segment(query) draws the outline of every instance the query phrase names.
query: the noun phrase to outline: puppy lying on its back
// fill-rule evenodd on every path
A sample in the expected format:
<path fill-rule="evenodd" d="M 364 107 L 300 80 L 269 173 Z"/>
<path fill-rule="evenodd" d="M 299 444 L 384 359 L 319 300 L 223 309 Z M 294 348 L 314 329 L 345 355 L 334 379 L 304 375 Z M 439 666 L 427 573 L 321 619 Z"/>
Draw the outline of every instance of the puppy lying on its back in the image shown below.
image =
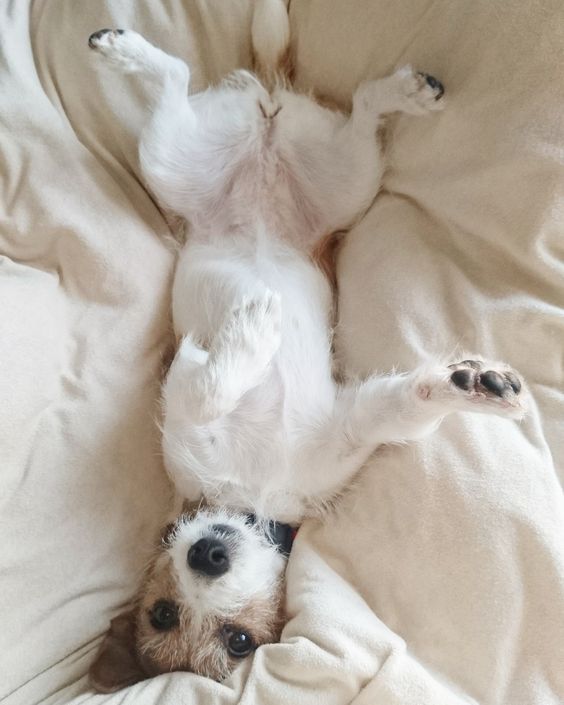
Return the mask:
<path fill-rule="evenodd" d="M 163 448 L 166 466 L 181 497 L 206 498 L 207 508 L 184 514 L 164 532 L 162 545 L 149 569 L 133 610 L 115 619 L 90 674 L 96 688 L 108 691 L 162 672 L 188 669 L 220 680 L 260 644 L 277 640 L 284 622 L 282 588 L 285 559 L 272 536 L 314 514 L 343 489 L 379 444 L 420 438 L 434 429 L 444 416 L 455 411 L 477 411 L 519 418 L 524 410 L 519 377 L 507 367 L 470 359 L 447 367 L 437 363 L 408 374 L 369 378 L 361 384 L 339 386 L 332 377 L 331 336 L 333 302 L 330 284 L 310 256 L 323 238 L 354 223 L 367 209 L 379 189 L 383 167 L 376 132 L 383 115 L 397 111 L 420 115 L 441 107 L 442 86 L 436 79 L 406 67 L 386 78 L 362 83 L 355 92 L 350 117 L 327 109 L 270 81 L 287 51 L 289 31 L 283 0 L 256 0 L 252 34 L 258 68 L 270 80 L 266 85 L 248 71 L 238 71 L 217 87 L 187 98 L 190 74 L 187 64 L 162 52 L 133 31 L 101 30 L 90 37 L 89 45 L 117 70 L 139 74 L 154 92 L 155 105 L 140 143 L 141 166 L 149 188 L 164 205 L 189 220 L 189 239 L 180 254 L 173 290 L 173 318 L 180 345 L 164 386 Z"/>

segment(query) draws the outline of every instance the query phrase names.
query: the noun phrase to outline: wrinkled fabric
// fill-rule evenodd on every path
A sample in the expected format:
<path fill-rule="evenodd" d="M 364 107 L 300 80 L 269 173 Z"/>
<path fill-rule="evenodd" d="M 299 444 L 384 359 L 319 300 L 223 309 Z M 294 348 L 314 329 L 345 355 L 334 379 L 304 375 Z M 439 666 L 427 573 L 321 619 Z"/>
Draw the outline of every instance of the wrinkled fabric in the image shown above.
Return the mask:
<path fill-rule="evenodd" d="M 440 78 L 446 86 L 446 110 L 428 117 L 393 117 L 385 130 L 389 166 L 381 194 L 363 221 L 349 234 L 340 252 L 338 354 L 351 375 L 406 369 L 435 356 L 457 359 L 466 351 L 509 362 L 526 377 L 533 399 L 528 417 L 520 422 L 463 413 L 450 416 L 433 436 L 414 445 L 380 449 L 336 509 L 321 522 L 307 521 L 299 532 L 288 564 L 288 622 L 280 644 L 265 646 L 224 685 L 189 674 L 168 674 L 105 697 L 89 691 L 86 675 L 110 619 L 127 606 L 167 506 L 170 491 L 160 457 L 157 423 L 162 358 L 170 341 L 171 226 L 141 184 L 136 144 L 152 98 L 140 79 L 106 71 L 87 48 L 88 34 L 102 27 L 130 27 L 191 64 L 194 91 L 216 81 L 233 68 L 249 65 L 250 0 L 173 0 L 157 3 L 141 0 L 20 0 L 0 5 L 0 629 L 0 697 L 8 705 L 55 703 L 266 705 L 443 705 L 556 705 L 564 700 L 564 211 L 564 75 L 559 69 L 564 36 L 564 8 L 558 0 L 491 1 L 292 0 L 290 7 L 298 83 L 346 105 L 357 83 L 409 63 Z"/>

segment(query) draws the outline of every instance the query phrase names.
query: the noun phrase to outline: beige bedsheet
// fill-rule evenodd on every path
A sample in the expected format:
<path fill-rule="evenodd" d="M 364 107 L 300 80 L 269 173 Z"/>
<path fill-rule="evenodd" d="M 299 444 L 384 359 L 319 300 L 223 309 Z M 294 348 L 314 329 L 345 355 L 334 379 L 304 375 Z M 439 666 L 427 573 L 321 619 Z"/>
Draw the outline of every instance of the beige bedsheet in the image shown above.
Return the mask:
<path fill-rule="evenodd" d="M 411 367 L 428 356 L 462 348 L 507 360 L 526 375 L 535 400 L 528 418 L 520 423 L 463 415 L 450 418 L 430 440 L 378 453 L 334 517 L 302 527 L 287 569 L 289 621 L 281 643 L 260 649 L 253 661 L 223 686 L 189 674 L 166 675 L 109 697 L 88 692 L 85 675 L 109 619 L 126 605 L 168 498 L 155 425 L 161 356 L 169 338 L 169 288 L 174 258 L 166 244 L 169 227 L 140 183 L 135 144 L 149 98 L 140 82 L 100 71 L 86 45 L 88 34 L 102 26 L 130 26 L 190 62 L 199 88 L 248 61 L 248 0 L 19 0 L 0 4 L 0 699 L 8 705 L 44 703 L 173 704 L 430 705 L 476 701 L 485 705 L 556 705 L 564 701 L 564 164 L 564 7 L 559 0 L 406 0 L 291 0 L 299 81 L 345 102 L 360 78 L 380 75 L 408 61 L 442 78 L 449 104 L 441 116 L 396 119 L 388 130 L 390 162 L 383 193 L 366 219 L 350 234 L 340 260 L 340 349 L 352 373 Z"/>

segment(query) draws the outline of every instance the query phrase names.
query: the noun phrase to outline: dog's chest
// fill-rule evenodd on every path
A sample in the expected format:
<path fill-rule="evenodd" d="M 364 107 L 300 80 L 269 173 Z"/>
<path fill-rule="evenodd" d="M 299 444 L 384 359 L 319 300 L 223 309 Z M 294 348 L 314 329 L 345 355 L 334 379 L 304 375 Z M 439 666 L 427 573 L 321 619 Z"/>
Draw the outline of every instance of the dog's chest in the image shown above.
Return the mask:
<path fill-rule="evenodd" d="M 263 384 L 248 393 L 234 413 L 212 423 L 205 429 L 193 426 L 169 430 L 165 451 L 169 473 L 179 490 L 189 480 L 198 482 L 190 492 L 196 497 L 201 491 L 210 502 L 227 506 L 279 521 L 296 522 L 303 518 L 309 501 L 310 489 L 303 485 L 308 473 L 304 448 L 311 440 L 311 430 L 332 404 L 333 382 L 324 360 L 318 361 L 317 380 L 313 374 L 307 379 L 303 370 L 299 370 L 300 380 L 283 379 L 283 372 L 276 366 Z M 175 465 L 173 458 L 180 458 L 181 462 Z"/>

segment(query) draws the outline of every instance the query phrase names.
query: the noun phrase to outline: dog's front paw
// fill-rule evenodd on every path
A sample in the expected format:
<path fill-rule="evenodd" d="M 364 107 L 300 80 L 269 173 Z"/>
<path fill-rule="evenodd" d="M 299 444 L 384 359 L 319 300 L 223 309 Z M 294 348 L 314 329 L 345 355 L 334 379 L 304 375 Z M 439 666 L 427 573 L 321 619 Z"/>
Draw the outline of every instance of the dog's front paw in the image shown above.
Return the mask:
<path fill-rule="evenodd" d="M 521 418 L 526 412 L 528 394 L 522 379 L 513 369 L 502 363 L 493 363 L 478 359 L 467 359 L 460 362 L 452 364 L 447 367 L 427 368 L 417 377 L 416 392 L 419 399 L 436 404 L 444 408 L 445 412 L 456 410 L 491 413 L 512 418 Z"/>
<path fill-rule="evenodd" d="M 245 297 L 240 306 L 233 311 L 231 324 L 232 338 L 232 344 L 235 349 L 241 350 L 254 359 L 253 367 L 262 367 L 266 366 L 280 346 L 281 340 L 281 299 L 278 293 L 267 290 L 260 295 L 253 297 Z"/>
<path fill-rule="evenodd" d="M 102 29 L 91 34 L 88 40 L 89 47 L 101 55 L 109 62 L 126 72 L 134 72 L 143 67 L 147 62 L 148 56 L 153 48 L 142 36 L 133 31 L 120 29 Z"/>
<path fill-rule="evenodd" d="M 402 111 L 408 113 L 416 115 L 424 114 L 430 111 L 441 110 L 444 106 L 444 86 L 439 80 L 427 73 L 416 71 L 409 65 L 403 67 L 394 73 L 390 78 L 398 95 Z"/>
<path fill-rule="evenodd" d="M 474 405 L 482 405 L 485 411 L 495 408 L 497 413 L 506 414 L 513 417 L 520 418 L 525 412 L 525 405 L 526 395 L 523 382 L 518 374 L 509 366 L 499 363 L 490 363 L 480 360 L 469 359 L 449 366 L 450 374 L 449 383 L 453 388 L 453 390 Z"/>

